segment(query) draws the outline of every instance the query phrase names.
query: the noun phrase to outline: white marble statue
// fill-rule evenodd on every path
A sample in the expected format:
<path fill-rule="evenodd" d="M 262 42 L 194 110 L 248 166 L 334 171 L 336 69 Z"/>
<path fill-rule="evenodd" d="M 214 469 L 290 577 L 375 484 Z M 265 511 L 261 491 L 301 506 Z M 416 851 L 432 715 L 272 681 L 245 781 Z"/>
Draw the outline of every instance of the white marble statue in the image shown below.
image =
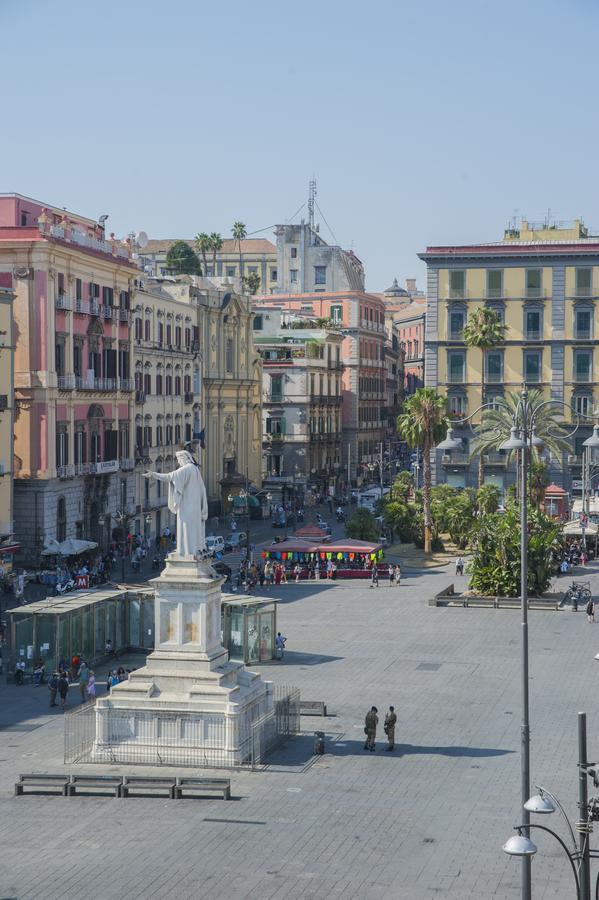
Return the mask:
<path fill-rule="evenodd" d="M 205 523 L 208 516 L 208 506 L 206 490 L 199 468 L 188 451 L 184 450 L 176 453 L 179 468 L 169 473 L 147 472 L 143 476 L 169 483 L 168 507 L 171 512 L 176 513 L 176 556 L 192 557 L 206 550 L 205 531 Z"/>

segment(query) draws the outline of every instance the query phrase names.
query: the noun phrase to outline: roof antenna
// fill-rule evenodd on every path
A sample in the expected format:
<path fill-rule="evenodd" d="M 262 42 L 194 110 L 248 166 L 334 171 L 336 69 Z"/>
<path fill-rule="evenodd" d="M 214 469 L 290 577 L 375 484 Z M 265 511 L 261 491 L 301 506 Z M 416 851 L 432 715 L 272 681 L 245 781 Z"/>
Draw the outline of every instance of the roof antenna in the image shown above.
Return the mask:
<path fill-rule="evenodd" d="M 310 230 L 314 230 L 314 216 L 315 198 L 317 193 L 316 184 L 316 180 L 312 179 L 309 183 L 309 196 L 308 201 L 309 223 Z"/>

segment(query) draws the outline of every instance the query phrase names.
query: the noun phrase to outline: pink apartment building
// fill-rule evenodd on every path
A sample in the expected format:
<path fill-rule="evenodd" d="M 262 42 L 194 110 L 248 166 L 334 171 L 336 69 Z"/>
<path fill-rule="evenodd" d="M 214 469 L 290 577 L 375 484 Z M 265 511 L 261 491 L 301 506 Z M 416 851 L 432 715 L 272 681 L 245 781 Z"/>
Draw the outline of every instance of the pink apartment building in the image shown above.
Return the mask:
<path fill-rule="evenodd" d="M 381 296 L 359 291 L 335 292 L 316 292 L 310 293 L 265 295 L 255 299 L 255 303 L 261 307 L 273 307 L 316 319 L 330 319 L 341 327 L 344 338 L 342 346 L 342 360 L 344 365 L 342 377 L 343 393 L 342 418 L 343 439 L 341 467 L 347 474 L 352 485 L 360 484 L 366 472 L 366 464 L 378 460 L 379 443 L 385 440 L 387 425 L 387 383 L 385 353 L 386 334 L 385 325 L 385 306 Z"/>
<path fill-rule="evenodd" d="M 99 222 L 14 194 L 0 194 L 0 285 L 15 291 L 14 312 L 16 339 L 15 364 L 15 464 L 14 505 L 15 533 L 27 561 L 39 561 L 39 553 L 48 541 L 75 537 L 96 540 L 103 548 L 120 535 L 115 517 L 116 511 L 133 512 L 134 466 L 130 431 L 134 398 L 131 366 L 130 297 L 132 283 L 138 272 L 127 244 L 106 235 Z"/>

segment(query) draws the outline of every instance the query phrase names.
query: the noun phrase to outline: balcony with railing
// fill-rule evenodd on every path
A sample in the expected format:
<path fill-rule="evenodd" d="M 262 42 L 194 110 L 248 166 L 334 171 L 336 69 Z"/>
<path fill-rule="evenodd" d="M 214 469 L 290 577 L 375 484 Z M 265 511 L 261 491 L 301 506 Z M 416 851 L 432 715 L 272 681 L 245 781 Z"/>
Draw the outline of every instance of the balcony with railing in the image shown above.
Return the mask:
<path fill-rule="evenodd" d="M 544 299 L 544 294 L 542 286 L 525 286 L 525 299 Z"/>
<path fill-rule="evenodd" d="M 119 308 L 118 313 L 118 317 L 120 322 L 129 323 L 130 321 L 130 314 L 129 310 L 123 308 Z"/>
<path fill-rule="evenodd" d="M 65 310 L 72 310 L 72 303 L 70 298 L 65 294 L 58 294 L 58 292 L 55 296 L 55 305 L 56 309 Z"/>
<path fill-rule="evenodd" d="M 448 292 L 448 298 L 451 300 L 462 300 L 468 298 L 468 291 L 464 288 L 453 287 L 449 287 Z"/>
<path fill-rule="evenodd" d="M 106 255 L 126 260 L 130 260 L 130 248 L 116 241 L 110 242 L 94 236 L 70 226 L 66 228 L 62 225 L 50 225 L 49 227 L 45 226 L 40 226 L 40 232 L 54 238 L 72 243 L 81 247 L 106 254 Z"/>
<path fill-rule="evenodd" d="M 95 316 L 99 316 L 101 307 L 100 303 L 94 298 L 90 298 L 89 303 L 89 310 L 90 314 Z"/>
<path fill-rule="evenodd" d="M 135 460 L 132 458 L 121 458 L 119 461 L 120 470 L 125 471 L 129 471 L 134 469 L 135 465 Z"/>
<path fill-rule="evenodd" d="M 119 378 L 119 387 L 121 391 L 128 392 L 134 390 L 134 383 L 133 379 L 129 378 Z"/>
<path fill-rule="evenodd" d="M 461 452 L 443 453 L 442 460 L 442 464 L 445 466 L 457 465 L 462 466 L 466 466 L 470 463 L 470 458 L 469 454 Z"/>
<path fill-rule="evenodd" d="M 89 468 L 90 464 L 88 463 L 79 462 L 75 464 L 74 469 L 75 467 L 75 474 L 78 476 L 89 475 Z"/>
<path fill-rule="evenodd" d="M 77 314 L 89 314 L 90 310 L 90 305 L 89 301 L 84 300 L 80 298 L 76 298 L 74 302 L 74 312 Z"/>
<path fill-rule="evenodd" d="M 111 473 L 119 470 L 119 460 L 101 460 L 89 464 L 89 468 L 90 474 L 94 474 L 98 475 Z"/>
<path fill-rule="evenodd" d="M 499 451 L 490 451 L 483 455 L 483 462 L 485 465 L 506 467 L 508 462 L 508 455 Z"/>
<path fill-rule="evenodd" d="M 506 290 L 502 287 L 500 288 L 487 288 L 484 292 L 484 300 L 500 300 L 506 298 L 508 295 Z"/>
<path fill-rule="evenodd" d="M 66 479 L 71 478 L 75 476 L 75 465 L 61 465 L 57 467 L 57 477 L 60 479 Z"/>
<path fill-rule="evenodd" d="M 103 305 L 102 308 L 102 314 L 103 318 L 108 319 L 112 319 L 113 317 L 113 308 L 107 305 Z"/>
<path fill-rule="evenodd" d="M 534 329 L 530 328 L 525 330 L 524 336 L 525 342 L 532 342 L 541 341 L 543 338 L 543 332 L 539 329 Z"/>
<path fill-rule="evenodd" d="M 60 373 L 57 377 L 58 387 L 59 390 L 71 390 L 75 389 L 76 385 L 76 377 L 74 374 L 68 375 L 60 375 Z"/>

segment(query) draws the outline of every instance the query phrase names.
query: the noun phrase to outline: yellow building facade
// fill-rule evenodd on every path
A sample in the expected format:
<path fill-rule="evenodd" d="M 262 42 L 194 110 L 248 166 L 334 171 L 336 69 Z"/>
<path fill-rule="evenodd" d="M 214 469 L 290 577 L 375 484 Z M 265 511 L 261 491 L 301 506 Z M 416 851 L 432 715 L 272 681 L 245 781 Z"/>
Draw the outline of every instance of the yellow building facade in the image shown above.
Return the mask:
<path fill-rule="evenodd" d="M 599 331 L 599 237 L 589 237 L 580 220 L 566 227 L 525 223 L 507 230 L 501 242 L 480 245 L 430 247 L 420 256 L 427 264 L 427 305 L 425 359 L 425 383 L 447 397 L 448 414 L 456 420 L 473 414 L 473 425 L 480 421 L 478 406 L 522 389 L 524 385 L 541 391 L 546 399 L 556 400 L 555 412 L 562 411 L 565 420 L 574 426 L 580 419 L 570 453 L 550 462 L 552 479 L 575 493 L 580 492 L 582 443 L 590 434 L 593 412 L 599 404 L 597 338 Z M 504 341 L 498 346 L 485 351 L 464 346 L 463 329 L 470 314 L 481 305 L 493 308 L 506 327 Z M 474 435 L 470 427 L 460 425 L 458 436 L 463 440 L 463 453 L 436 456 L 436 479 L 458 486 L 476 485 L 477 460 L 470 460 L 470 443 Z M 485 479 L 503 489 L 515 479 L 503 453 L 490 453 L 485 461 Z"/>

